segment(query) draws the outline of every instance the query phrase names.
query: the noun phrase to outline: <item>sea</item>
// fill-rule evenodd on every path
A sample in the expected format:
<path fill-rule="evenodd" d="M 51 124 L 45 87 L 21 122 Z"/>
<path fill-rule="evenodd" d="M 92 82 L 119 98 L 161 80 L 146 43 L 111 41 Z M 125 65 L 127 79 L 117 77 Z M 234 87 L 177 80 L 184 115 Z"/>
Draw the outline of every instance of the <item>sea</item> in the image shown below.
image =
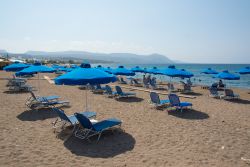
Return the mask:
<path fill-rule="evenodd" d="M 194 75 L 195 76 L 191 78 L 191 80 L 194 84 L 211 86 L 212 83 L 216 82 L 220 79 L 214 77 L 214 75 L 202 74 L 201 73 L 202 70 L 207 68 L 211 68 L 216 71 L 219 72 L 226 70 L 227 70 L 231 73 L 237 74 L 239 75 L 237 72 L 240 68 L 249 67 L 250 65 L 250 64 L 175 64 L 176 69 L 184 69 L 193 73 Z M 237 88 L 250 89 L 250 74 L 245 74 L 247 75 L 240 75 L 240 79 L 241 80 L 223 80 L 223 81 L 227 86 L 228 87 L 233 87 Z M 117 68 L 119 65 L 123 65 L 124 67 L 129 69 L 138 66 L 142 68 L 146 68 L 149 69 L 155 67 L 159 68 L 157 69 L 162 69 L 166 68 L 171 64 L 149 64 L 151 65 L 140 64 L 134 65 L 136 64 L 100 64 L 104 67 L 106 67 Z M 178 78 L 171 78 L 167 76 L 159 75 L 155 75 L 156 78 L 161 81 L 164 81 L 179 82 L 184 79 Z M 142 77 L 143 74 L 137 72 L 136 77 Z"/>

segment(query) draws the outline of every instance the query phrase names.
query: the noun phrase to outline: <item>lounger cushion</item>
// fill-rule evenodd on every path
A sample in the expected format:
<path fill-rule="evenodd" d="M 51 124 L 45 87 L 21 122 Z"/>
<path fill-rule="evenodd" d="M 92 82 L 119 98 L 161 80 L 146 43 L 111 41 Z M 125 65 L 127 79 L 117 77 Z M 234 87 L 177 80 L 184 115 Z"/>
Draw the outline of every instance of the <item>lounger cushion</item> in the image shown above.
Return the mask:
<path fill-rule="evenodd" d="M 180 105 L 180 107 L 185 107 L 192 106 L 192 103 L 186 102 L 181 102 Z"/>
<path fill-rule="evenodd" d="M 38 101 L 44 101 L 44 99 L 48 100 L 52 100 L 60 98 L 60 96 L 54 95 L 52 96 L 38 97 L 37 98 Z"/>
<path fill-rule="evenodd" d="M 160 100 L 160 104 L 164 104 L 169 103 L 171 102 L 167 99 L 165 100 Z"/>
<path fill-rule="evenodd" d="M 81 114 L 88 118 L 95 117 L 96 116 L 96 112 L 84 111 L 86 112 L 80 112 L 80 114 Z M 73 115 L 69 115 L 71 116 L 68 116 L 68 118 L 73 125 L 78 123 L 78 122 L 77 118 Z"/>
<path fill-rule="evenodd" d="M 128 92 L 124 92 L 120 95 L 123 96 L 132 96 L 136 95 L 136 93 Z"/>
<path fill-rule="evenodd" d="M 111 127 L 118 125 L 120 125 L 122 123 L 121 120 L 114 118 L 109 118 L 111 119 L 104 120 L 97 123 L 93 124 L 94 129 L 99 132 Z"/>

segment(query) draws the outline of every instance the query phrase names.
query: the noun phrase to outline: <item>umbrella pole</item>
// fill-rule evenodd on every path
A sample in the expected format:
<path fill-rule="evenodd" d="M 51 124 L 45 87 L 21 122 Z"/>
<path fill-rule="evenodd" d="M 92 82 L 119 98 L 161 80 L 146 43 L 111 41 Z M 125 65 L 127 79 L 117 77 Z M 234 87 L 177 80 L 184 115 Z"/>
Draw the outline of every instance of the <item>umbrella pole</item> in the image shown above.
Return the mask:
<path fill-rule="evenodd" d="M 40 77 L 38 72 L 38 95 L 40 92 Z"/>
<path fill-rule="evenodd" d="M 88 85 L 86 85 L 85 92 L 86 97 L 85 100 L 85 111 L 88 111 L 88 100 L 87 96 L 88 92 L 87 94 L 88 89 L 87 91 Z"/>

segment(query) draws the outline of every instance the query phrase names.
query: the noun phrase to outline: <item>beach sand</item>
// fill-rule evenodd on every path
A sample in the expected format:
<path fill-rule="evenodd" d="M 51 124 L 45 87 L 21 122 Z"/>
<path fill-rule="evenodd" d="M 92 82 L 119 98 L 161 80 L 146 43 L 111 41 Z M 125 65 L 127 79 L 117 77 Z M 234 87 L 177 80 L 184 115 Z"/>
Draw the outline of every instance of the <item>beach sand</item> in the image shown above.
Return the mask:
<path fill-rule="evenodd" d="M 250 95 L 247 90 L 233 89 L 236 93 L 240 94 L 241 100 L 235 102 L 211 98 L 209 96 L 208 90 L 204 90 L 199 87 L 193 87 L 196 99 L 185 98 L 181 98 L 182 101 L 193 102 L 193 110 L 188 110 L 181 114 L 180 112 L 171 112 L 168 114 L 167 110 L 156 110 L 149 103 L 149 93 L 141 91 L 132 91 L 137 93 L 137 98 L 117 100 L 100 95 L 88 92 L 89 105 L 91 110 L 97 112 L 97 120 L 113 117 L 121 119 L 123 131 L 115 131 L 114 134 L 109 132 L 104 134 L 98 143 L 94 142 L 90 143 L 76 138 L 70 135 L 69 129 L 56 133 L 55 134 L 51 124 L 57 117 L 56 113 L 48 109 L 36 111 L 31 111 L 24 104 L 30 93 L 21 93 L 15 94 L 7 92 L 6 80 L 0 79 L 0 127 L 1 131 L 0 142 L 0 166 L 18 166 L 22 167 L 37 166 L 141 166 L 218 166 L 223 167 L 250 166 Z M 40 80 L 40 91 L 34 92 L 42 96 L 46 96 L 55 94 L 61 96 L 62 100 L 69 100 L 71 105 L 69 108 L 63 108 L 68 116 L 75 112 L 84 110 L 85 102 L 85 91 L 80 89 L 76 86 L 58 86 L 51 84 L 46 80 Z M 0 71 L 0 78 L 10 77 L 11 73 Z M 28 83 L 37 87 L 37 80 L 29 80 Z M 53 78 L 55 74 L 45 74 Z M 162 100 L 165 97 L 161 95 Z"/>

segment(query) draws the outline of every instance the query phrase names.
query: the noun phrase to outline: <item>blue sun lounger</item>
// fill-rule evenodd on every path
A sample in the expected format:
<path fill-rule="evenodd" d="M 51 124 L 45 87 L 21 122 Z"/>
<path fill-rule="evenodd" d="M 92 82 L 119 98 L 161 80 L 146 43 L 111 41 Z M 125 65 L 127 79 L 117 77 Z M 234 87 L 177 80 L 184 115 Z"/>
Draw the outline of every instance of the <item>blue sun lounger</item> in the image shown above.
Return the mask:
<path fill-rule="evenodd" d="M 150 92 L 151 103 L 156 107 L 156 108 L 165 106 L 170 104 L 170 101 L 168 99 L 162 100 L 160 100 L 159 95 L 155 92 Z"/>
<path fill-rule="evenodd" d="M 112 88 L 108 85 L 105 86 L 105 92 L 103 93 L 109 97 L 113 97 L 117 95 L 117 93 L 112 91 Z"/>
<path fill-rule="evenodd" d="M 78 121 L 80 126 L 78 128 L 75 132 L 75 135 L 77 138 L 90 140 L 91 137 L 97 135 L 98 135 L 98 138 L 97 140 L 98 142 L 103 132 L 107 130 L 112 130 L 116 127 L 118 127 L 120 128 L 122 123 L 121 120 L 114 118 L 107 119 L 93 124 L 91 122 L 87 117 L 82 114 L 78 113 L 76 113 L 74 114 Z"/>
<path fill-rule="evenodd" d="M 60 105 L 62 106 L 69 105 L 69 101 L 58 101 L 59 96 L 52 96 L 38 97 L 38 99 L 32 91 L 30 91 L 30 92 L 32 96 L 27 100 L 25 104 L 27 104 L 25 105 L 31 109 L 37 109 L 41 108 L 54 107 L 56 105 Z"/>
<path fill-rule="evenodd" d="M 123 92 L 120 86 L 115 86 L 116 90 L 116 92 L 119 98 L 126 97 L 135 97 L 136 95 L 136 93 L 130 92 Z"/>
<path fill-rule="evenodd" d="M 183 109 L 185 109 L 189 107 L 192 107 L 192 103 L 186 102 L 180 102 L 180 101 L 179 97 L 175 94 L 170 94 L 168 95 L 170 103 L 170 107 L 173 107 L 177 109 L 175 110 L 181 110 L 182 113 Z"/>
<path fill-rule="evenodd" d="M 58 114 L 59 118 L 55 119 L 57 120 L 52 123 L 53 124 L 53 128 L 56 128 L 61 127 L 59 128 L 64 129 L 65 125 L 69 124 L 70 125 L 74 126 L 74 128 L 72 132 L 74 132 L 75 127 L 78 123 L 78 121 L 76 117 L 74 116 L 76 115 L 71 115 L 67 116 L 63 110 L 55 107 L 51 108 Z M 96 112 L 84 111 L 86 112 L 82 112 L 78 113 L 81 114 L 88 118 L 95 118 L 96 116 Z"/>

